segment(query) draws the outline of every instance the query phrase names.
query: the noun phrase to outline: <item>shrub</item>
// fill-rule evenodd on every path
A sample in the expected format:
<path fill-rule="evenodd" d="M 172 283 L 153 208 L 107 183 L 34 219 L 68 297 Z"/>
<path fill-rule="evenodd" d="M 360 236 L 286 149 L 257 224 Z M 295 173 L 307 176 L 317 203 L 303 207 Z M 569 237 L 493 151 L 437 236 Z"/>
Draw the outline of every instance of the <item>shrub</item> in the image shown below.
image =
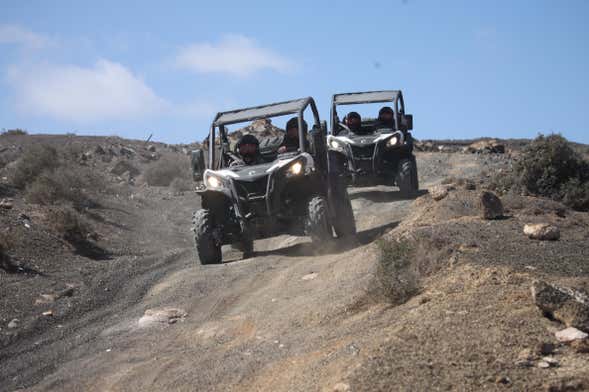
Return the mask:
<path fill-rule="evenodd" d="M 402 242 L 386 240 L 380 240 L 377 243 L 381 253 L 377 267 L 376 275 L 382 294 L 390 301 L 396 304 L 405 302 L 418 291 L 418 277 L 412 265 L 413 249 L 407 242 Z"/>
<path fill-rule="evenodd" d="M 91 232 L 90 226 L 77 211 L 70 207 L 61 207 L 63 208 L 54 209 L 49 212 L 48 218 L 53 229 L 56 233 L 69 242 L 74 243 L 79 243 L 87 241 L 87 238 Z"/>
<path fill-rule="evenodd" d="M 190 179 L 189 163 L 188 160 L 182 157 L 184 159 L 162 158 L 146 170 L 145 175 L 146 182 L 151 186 L 169 186 L 175 178 Z"/>
<path fill-rule="evenodd" d="M 26 130 L 21 129 L 17 128 L 18 129 L 14 129 L 4 130 L 6 131 L 2 132 L 2 135 L 13 136 L 26 135 L 28 134 Z"/>
<path fill-rule="evenodd" d="M 511 190 L 517 192 L 523 192 L 556 200 L 578 210 L 589 210 L 589 162 L 585 161 L 571 146 L 565 138 L 554 134 L 547 136 L 540 135 L 528 145 L 524 149 L 520 158 L 516 163 L 511 173 L 498 175 L 493 178 L 491 185 L 494 189 L 503 192 Z"/>
<path fill-rule="evenodd" d="M 26 150 L 17 162 L 10 176 L 10 180 L 13 185 L 20 189 L 24 189 L 27 185 L 31 183 L 43 172 L 48 170 L 52 170 L 59 166 L 58 154 L 55 148 L 42 144 L 40 145 L 33 145 Z"/>
<path fill-rule="evenodd" d="M 45 172 L 38 176 L 26 189 L 26 197 L 29 202 L 45 205 L 51 205 L 60 202 L 70 202 L 78 210 L 88 207 L 93 207 L 97 204 L 87 192 L 96 192 L 104 187 L 102 179 L 95 174 L 89 169 L 76 166 L 66 167 L 62 166 L 54 170 Z"/>

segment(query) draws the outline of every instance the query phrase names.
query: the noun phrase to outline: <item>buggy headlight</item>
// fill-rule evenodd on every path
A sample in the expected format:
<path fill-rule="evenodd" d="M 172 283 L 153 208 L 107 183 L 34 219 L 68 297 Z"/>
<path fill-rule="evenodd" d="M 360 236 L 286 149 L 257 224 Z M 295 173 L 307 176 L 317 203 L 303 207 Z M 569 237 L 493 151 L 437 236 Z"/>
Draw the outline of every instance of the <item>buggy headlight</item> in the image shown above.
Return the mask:
<path fill-rule="evenodd" d="M 208 177 L 207 175 L 206 181 L 207 187 L 213 188 L 214 189 L 218 189 L 222 187 L 224 185 L 223 184 L 222 180 L 215 176 L 211 175 L 209 175 Z"/>
<path fill-rule="evenodd" d="M 342 154 L 345 150 L 345 144 L 342 142 L 331 136 L 329 136 L 328 139 L 328 145 L 330 149 L 338 152 L 342 152 Z"/>
<path fill-rule="evenodd" d="M 387 147 L 394 147 L 399 145 L 401 141 L 401 140 L 397 135 L 393 135 L 387 142 Z"/>
<path fill-rule="evenodd" d="M 296 162 L 290 166 L 289 171 L 291 174 L 296 175 L 300 174 L 302 171 L 303 166 L 301 162 Z"/>

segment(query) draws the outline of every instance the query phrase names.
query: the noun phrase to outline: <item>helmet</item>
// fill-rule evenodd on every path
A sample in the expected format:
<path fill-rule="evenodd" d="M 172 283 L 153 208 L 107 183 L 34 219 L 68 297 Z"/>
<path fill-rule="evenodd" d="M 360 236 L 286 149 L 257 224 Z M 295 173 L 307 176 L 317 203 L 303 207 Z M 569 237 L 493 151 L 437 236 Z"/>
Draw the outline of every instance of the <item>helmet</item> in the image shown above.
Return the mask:
<path fill-rule="evenodd" d="M 388 106 L 383 106 L 379 111 L 378 118 L 381 119 L 383 114 L 385 113 L 389 113 L 393 115 L 394 115 L 394 112 L 392 108 Z"/>
<path fill-rule="evenodd" d="M 254 135 L 250 134 L 246 134 L 241 137 L 238 142 L 236 146 L 236 151 L 239 153 L 246 163 L 249 163 L 254 161 L 259 152 L 259 141 Z"/>
<path fill-rule="evenodd" d="M 296 126 L 298 129 L 298 117 L 291 117 L 286 124 L 286 129 L 288 132 L 288 129 Z M 307 122 L 303 119 L 302 122 L 303 128 L 303 132 L 307 132 L 308 128 Z"/>

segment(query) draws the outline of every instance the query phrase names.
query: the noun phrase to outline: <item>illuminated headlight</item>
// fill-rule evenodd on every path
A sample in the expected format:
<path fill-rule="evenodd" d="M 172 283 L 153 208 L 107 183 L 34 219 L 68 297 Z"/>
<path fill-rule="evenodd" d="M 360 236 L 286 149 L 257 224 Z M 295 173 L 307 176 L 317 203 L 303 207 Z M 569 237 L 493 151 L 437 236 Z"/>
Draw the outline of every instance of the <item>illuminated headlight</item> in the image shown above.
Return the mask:
<path fill-rule="evenodd" d="M 211 188 L 220 188 L 222 185 L 222 183 L 220 179 L 214 176 L 208 176 L 206 182 L 207 182 L 207 186 Z"/>
<path fill-rule="evenodd" d="M 333 139 L 330 142 L 331 149 L 332 148 L 336 150 L 340 149 L 341 148 L 340 143 Z"/>
<path fill-rule="evenodd" d="M 397 136 L 393 136 L 388 140 L 387 145 L 387 147 L 392 147 L 397 146 L 400 142 L 400 138 Z"/>
<path fill-rule="evenodd" d="M 296 162 L 290 166 L 288 170 L 291 175 L 298 175 L 302 172 L 303 166 L 301 162 Z"/>
<path fill-rule="evenodd" d="M 328 142 L 329 148 L 335 151 L 342 152 L 342 154 L 345 150 L 345 144 L 330 136 L 329 138 L 328 136 Z"/>

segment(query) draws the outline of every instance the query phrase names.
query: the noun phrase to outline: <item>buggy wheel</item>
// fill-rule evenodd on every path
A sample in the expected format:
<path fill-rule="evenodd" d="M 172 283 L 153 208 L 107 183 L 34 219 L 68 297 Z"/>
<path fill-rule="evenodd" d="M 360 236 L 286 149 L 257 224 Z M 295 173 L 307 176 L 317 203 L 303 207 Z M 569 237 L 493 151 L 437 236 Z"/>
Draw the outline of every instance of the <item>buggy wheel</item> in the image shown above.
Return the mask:
<path fill-rule="evenodd" d="M 418 183 L 418 179 L 416 163 L 414 157 L 410 158 L 400 159 L 397 174 L 395 180 L 403 196 L 409 196 L 413 195 L 417 192 L 419 187 Z"/>
<path fill-rule="evenodd" d="M 334 199 L 334 208 L 335 216 L 333 220 L 333 228 L 338 238 L 348 238 L 356 235 L 356 227 L 354 215 L 350 199 L 345 187 L 344 187 Z"/>
<path fill-rule="evenodd" d="M 311 199 L 308 204 L 308 213 L 306 221 L 306 231 L 314 243 L 318 244 L 333 239 L 332 230 L 328 216 L 328 207 L 327 200 L 322 196 L 316 196 Z"/>
<path fill-rule="evenodd" d="M 214 228 L 212 214 L 209 210 L 202 209 L 195 212 L 193 216 L 193 227 L 196 249 L 199 257 L 200 263 L 204 265 L 209 264 L 218 264 L 222 262 L 221 244 L 214 238 L 213 230 Z"/>

